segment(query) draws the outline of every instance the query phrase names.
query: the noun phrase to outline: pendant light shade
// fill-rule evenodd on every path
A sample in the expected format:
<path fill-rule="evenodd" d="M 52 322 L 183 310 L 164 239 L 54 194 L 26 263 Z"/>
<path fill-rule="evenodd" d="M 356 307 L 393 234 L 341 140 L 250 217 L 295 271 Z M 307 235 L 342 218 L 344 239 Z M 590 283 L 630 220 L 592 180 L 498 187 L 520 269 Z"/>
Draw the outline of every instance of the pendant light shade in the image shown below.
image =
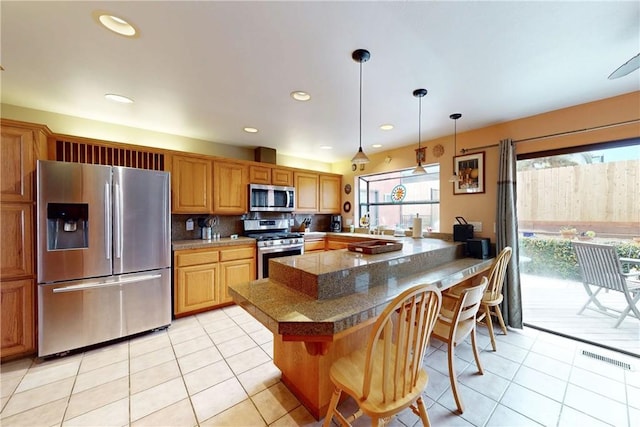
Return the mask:
<path fill-rule="evenodd" d="M 355 156 L 350 160 L 355 164 L 365 164 L 370 162 L 369 158 L 365 154 L 362 149 L 362 63 L 367 62 L 370 58 L 370 52 L 364 49 L 359 49 L 352 52 L 352 59 L 360 64 L 360 69 L 359 80 L 360 84 L 359 91 L 359 149 Z"/>
<path fill-rule="evenodd" d="M 416 168 L 412 172 L 413 175 L 419 175 L 426 174 L 426 171 L 422 165 L 421 160 L 421 112 L 422 98 L 427 94 L 427 90 L 424 88 L 413 90 L 413 96 L 419 99 L 418 129 L 418 146 L 417 157 L 418 159 Z"/>
<path fill-rule="evenodd" d="M 449 116 L 451 118 L 450 119 L 454 120 L 454 159 L 457 152 L 457 120 L 462 117 L 462 113 L 454 113 Z M 459 182 L 459 176 L 454 172 L 449 181 L 450 182 L 454 183 Z"/>

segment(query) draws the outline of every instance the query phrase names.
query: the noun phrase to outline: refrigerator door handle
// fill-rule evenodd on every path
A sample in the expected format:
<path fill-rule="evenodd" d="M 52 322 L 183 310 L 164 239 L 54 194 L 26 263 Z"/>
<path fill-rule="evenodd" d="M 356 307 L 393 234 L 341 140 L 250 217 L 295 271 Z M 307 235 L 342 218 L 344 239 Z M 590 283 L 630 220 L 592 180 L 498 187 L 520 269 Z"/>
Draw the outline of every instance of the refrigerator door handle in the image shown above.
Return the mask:
<path fill-rule="evenodd" d="M 119 281 L 113 282 L 92 282 L 75 285 L 72 285 L 53 289 L 53 293 L 59 293 L 74 292 L 107 287 L 119 286 L 125 284 L 136 282 L 140 282 L 152 280 L 160 278 L 162 276 L 159 274 L 155 274 L 151 275 L 147 275 L 139 276 L 132 278 L 124 279 Z"/>
<path fill-rule="evenodd" d="M 111 224 L 111 191 L 109 183 L 105 183 L 105 200 L 104 204 L 105 220 L 105 245 L 106 259 L 111 259 L 111 254 L 112 250 L 111 243 L 111 231 L 112 233 Z"/>
<path fill-rule="evenodd" d="M 114 186 L 115 190 L 114 203 L 114 208 L 115 212 L 114 219 L 114 235 L 115 257 L 116 259 L 120 259 L 122 256 L 123 234 L 123 223 L 122 225 L 123 217 L 122 194 L 122 190 L 120 185 L 116 183 Z"/>

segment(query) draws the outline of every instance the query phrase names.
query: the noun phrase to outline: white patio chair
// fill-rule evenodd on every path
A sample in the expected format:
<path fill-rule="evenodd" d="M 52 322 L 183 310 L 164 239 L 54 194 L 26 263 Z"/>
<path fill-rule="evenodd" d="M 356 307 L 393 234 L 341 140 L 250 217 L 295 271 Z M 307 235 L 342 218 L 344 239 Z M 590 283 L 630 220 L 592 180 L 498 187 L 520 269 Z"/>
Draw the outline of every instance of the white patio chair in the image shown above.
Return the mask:
<path fill-rule="evenodd" d="M 640 259 L 619 258 L 615 247 L 610 245 L 581 242 L 572 242 L 575 250 L 585 289 L 589 296 L 588 300 L 578 312 L 579 315 L 587 308 L 594 310 L 613 317 L 617 317 L 615 328 L 619 326 L 627 315 L 640 319 L 640 311 L 636 305 L 640 298 L 640 282 L 639 273 L 623 273 L 622 263 L 640 263 Z M 627 307 L 621 311 L 614 308 L 604 306 L 596 297 L 602 289 L 617 291 L 623 294 L 627 302 Z M 591 286 L 597 287 L 594 293 Z M 592 302 L 595 307 L 589 307 Z"/>

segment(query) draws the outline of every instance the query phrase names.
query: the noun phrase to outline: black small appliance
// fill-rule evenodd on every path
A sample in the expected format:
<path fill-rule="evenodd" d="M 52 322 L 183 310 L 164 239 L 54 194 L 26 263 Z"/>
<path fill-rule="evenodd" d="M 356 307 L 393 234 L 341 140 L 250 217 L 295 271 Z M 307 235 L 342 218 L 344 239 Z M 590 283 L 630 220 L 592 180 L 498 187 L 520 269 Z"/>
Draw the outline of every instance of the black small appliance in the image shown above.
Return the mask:
<path fill-rule="evenodd" d="M 330 227 L 332 232 L 342 232 L 342 219 L 341 215 L 332 215 L 331 218 L 331 223 Z"/>
<path fill-rule="evenodd" d="M 469 257 L 481 259 L 486 259 L 490 257 L 490 238 L 473 238 L 467 240 L 467 254 Z"/>
<path fill-rule="evenodd" d="M 472 224 L 468 224 L 466 220 L 462 217 L 455 217 L 459 224 L 454 224 L 453 229 L 453 237 L 454 241 L 461 242 L 465 242 L 470 239 L 474 238 L 474 228 Z"/>

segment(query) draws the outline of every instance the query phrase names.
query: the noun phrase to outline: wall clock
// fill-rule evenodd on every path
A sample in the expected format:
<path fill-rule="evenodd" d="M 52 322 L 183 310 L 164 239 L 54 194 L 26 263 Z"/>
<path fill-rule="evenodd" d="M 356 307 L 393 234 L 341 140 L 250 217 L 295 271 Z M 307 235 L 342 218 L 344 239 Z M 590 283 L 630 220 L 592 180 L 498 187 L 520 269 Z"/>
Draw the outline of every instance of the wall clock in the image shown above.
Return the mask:
<path fill-rule="evenodd" d="M 440 144 L 436 144 L 432 149 L 432 155 L 433 153 L 434 157 L 438 157 L 442 156 L 444 152 L 444 147 Z"/>
<path fill-rule="evenodd" d="M 346 184 L 344 188 L 344 190 L 347 195 L 351 193 L 352 188 L 350 184 Z"/>

